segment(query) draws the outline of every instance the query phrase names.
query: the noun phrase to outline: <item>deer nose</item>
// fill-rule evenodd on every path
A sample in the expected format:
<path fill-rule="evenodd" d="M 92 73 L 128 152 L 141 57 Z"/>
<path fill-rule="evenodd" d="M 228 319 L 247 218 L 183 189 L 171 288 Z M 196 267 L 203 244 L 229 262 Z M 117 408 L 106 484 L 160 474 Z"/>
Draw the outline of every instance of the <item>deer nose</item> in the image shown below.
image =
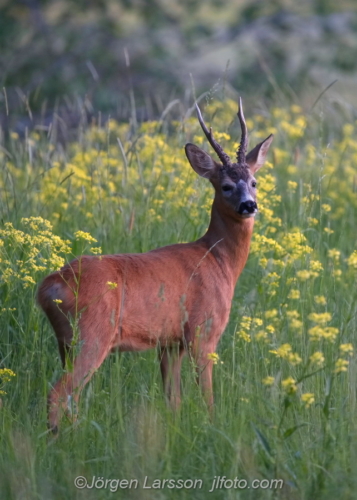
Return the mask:
<path fill-rule="evenodd" d="M 250 214 L 255 213 L 258 209 L 257 204 L 256 202 L 252 200 L 248 200 L 241 203 L 238 210 L 238 213 L 242 215 L 246 214 Z"/>

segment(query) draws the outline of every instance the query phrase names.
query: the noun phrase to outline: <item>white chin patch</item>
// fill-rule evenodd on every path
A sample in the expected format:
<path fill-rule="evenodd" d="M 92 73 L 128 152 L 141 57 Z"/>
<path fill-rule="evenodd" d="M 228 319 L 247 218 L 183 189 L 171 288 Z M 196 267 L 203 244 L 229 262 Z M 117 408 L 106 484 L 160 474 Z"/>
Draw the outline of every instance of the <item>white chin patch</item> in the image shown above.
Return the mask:
<path fill-rule="evenodd" d="M 246 210 L 244 210 L 241 215 L 244 218 L 248 218 L 255 217 L 255 216 L 257 212 L 258 211 L 256 211 L 252 213 L 250 213 Z"/>

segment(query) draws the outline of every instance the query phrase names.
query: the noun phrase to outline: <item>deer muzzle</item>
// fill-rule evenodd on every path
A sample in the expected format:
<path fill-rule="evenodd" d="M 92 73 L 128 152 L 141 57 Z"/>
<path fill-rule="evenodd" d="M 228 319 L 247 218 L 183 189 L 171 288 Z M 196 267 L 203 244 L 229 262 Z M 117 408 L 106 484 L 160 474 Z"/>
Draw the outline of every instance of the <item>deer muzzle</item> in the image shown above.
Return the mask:
<path fill-rule="evenodd" d="M 239 205 L 238 213 L 243 216 L 248 217 L 254 216 L 257 213 L 258 209 L 257 204 L 255 201 L 251 200 L 246 200 L 248 201 L 241 202 L 240 207 Z"/>

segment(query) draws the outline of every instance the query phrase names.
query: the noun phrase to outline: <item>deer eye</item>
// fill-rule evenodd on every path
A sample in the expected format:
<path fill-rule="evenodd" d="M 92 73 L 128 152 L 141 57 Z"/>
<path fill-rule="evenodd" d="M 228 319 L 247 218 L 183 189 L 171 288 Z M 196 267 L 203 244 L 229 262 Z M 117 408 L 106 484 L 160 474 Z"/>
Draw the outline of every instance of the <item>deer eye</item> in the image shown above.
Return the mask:
<path fill-rule="evenodd" d="M 223 185 L 222 187 L 222 191 L 228 194 L 232 192 L 233 190 L 233 186 L 231 185 Z"/>
<path fill-rule="evenodd" d="M 257 186 L 257 182 L 255 181 L 253 181 L 251 185 L 253 185 L 251 186 L 255 188 Z"/>

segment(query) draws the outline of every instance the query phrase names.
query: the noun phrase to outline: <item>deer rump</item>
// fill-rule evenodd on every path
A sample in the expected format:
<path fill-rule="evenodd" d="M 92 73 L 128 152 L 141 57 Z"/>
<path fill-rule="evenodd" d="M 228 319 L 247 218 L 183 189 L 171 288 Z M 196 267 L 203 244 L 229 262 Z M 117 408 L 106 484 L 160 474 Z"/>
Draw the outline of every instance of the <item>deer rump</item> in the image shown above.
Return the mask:
<path fill-rule="evenodd" d="M 66 348 L 71 345 L 74 325 L 78 324 L 80 338 L 95 351 L 118 349 L 122 351 L 138 351 L 156 347 L 168 347 L 179 342 L 185 349 L 195 344 L 195 339 L 203 335 L 206 345 L 215 331 L 219 338 L 228 320 L 233 290 L 229 279 L 225 280 L 224 270 L 206 247 L 199 248 L 190 244 L 176 244 L 141 254 L 124 254 L 99 256 L 84 256 L 71 262 L 58 271 L 45 278 L 39 290 L 38 301 L 50 320 L 58 341 L 62 360 L 64 365 Z M 118 284 L 113 289 L 108 282 Z"/>

